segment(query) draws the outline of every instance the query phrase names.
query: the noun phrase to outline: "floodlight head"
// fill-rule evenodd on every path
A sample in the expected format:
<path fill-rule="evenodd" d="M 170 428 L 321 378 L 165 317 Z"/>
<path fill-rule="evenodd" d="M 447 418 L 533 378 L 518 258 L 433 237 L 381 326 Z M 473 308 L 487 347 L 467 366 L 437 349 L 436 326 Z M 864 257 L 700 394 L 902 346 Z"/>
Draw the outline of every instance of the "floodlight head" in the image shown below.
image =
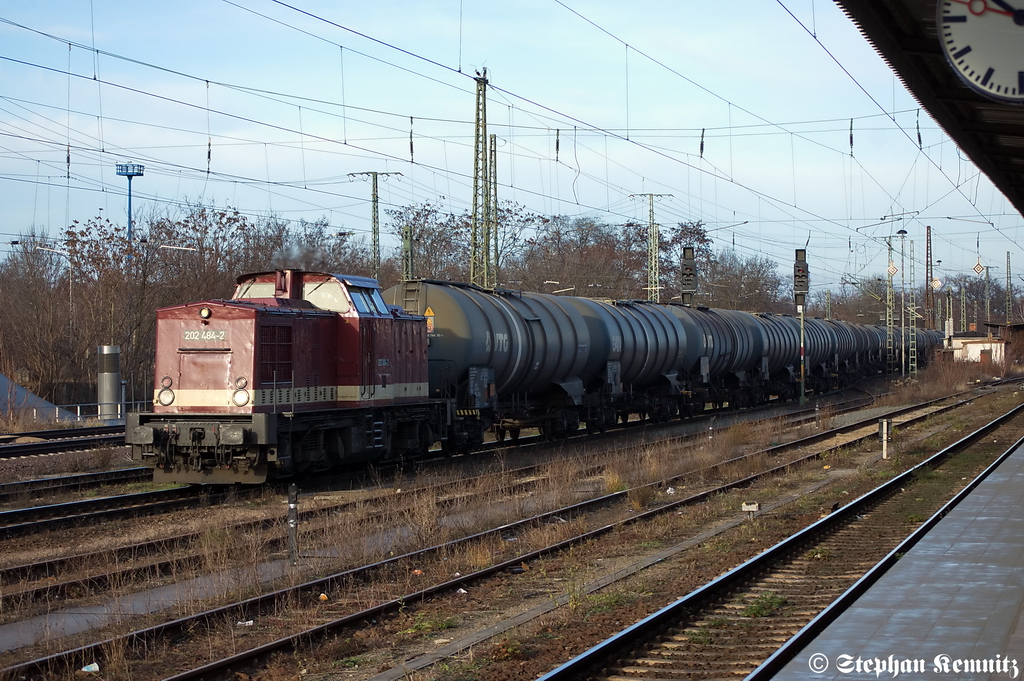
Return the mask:
<path fill-rule="evenodd" d="M 119 176 L 133 177 L 142 176 L 144 173 L 144 165 L 133 163 L 118 163 L 116 166 L 116 174 Z"/>

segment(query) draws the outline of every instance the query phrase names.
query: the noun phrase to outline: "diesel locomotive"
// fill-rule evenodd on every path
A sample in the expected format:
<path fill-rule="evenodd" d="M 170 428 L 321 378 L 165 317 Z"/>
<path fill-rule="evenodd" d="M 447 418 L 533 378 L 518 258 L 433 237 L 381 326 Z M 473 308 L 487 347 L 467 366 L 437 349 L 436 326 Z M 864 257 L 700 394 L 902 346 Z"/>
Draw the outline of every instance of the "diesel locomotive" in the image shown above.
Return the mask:
<path fill-rule="evenodd" d="M 155 481 L 186 483 L 260 483 L 270 478 L 305 476 L 342 464 L 419 457 L 438 441 L 450 453 L 472 450 L 491 432 L 500 440 L 518 437 L 522 429 L 536 429 L 544 436 L 556 439 L 581 430 L 601 431 L 636 414 L 657 421 L 695 414 L 712 404 L 741 407 L 797 397 L 800 377 L 800 322 L 793 317 L 635 301 L 608 301 L 507 290 L 487 290 L 468 284 L 422 280 L 406 281 L 382 293 L 376 279 L 296 270 L 280 270 L 240 276 L 232 299 L 205 301 L 158 309 L 153 411 L 129 414 L 125 435 L 134 459 L 153 467 Z M 816 318 L 805 320 L 805 382 L 808 392 L 826 392 L 885 370 L 887 329 Z M 898 329 L 891 339 L 897 353 L 913 332 L 920 358 L 942 340 L 937 331 Z"/>

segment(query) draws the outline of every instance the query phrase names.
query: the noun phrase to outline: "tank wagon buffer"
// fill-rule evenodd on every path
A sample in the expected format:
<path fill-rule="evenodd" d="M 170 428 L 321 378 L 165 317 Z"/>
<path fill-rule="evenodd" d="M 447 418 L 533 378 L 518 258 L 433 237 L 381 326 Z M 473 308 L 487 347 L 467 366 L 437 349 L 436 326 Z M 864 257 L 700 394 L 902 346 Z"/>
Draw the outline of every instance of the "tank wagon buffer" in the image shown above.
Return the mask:
<path fill-rule="evenodd" d="M 232 299 L 207 301 L 159 309 L 157 315 L 154 400 L 152 412 L 129 414 L 125 434 L 134 459 L 155 467 L 154 480 L 184 483 L 259 483 L 269 478 L 312 473 L 339 464 L 425 453 L 451 419 L 444 403 L 428 396 L 426 324 L 423 319 L 385 305 L 376 279 L 286 270 L 241 276 Z"/>

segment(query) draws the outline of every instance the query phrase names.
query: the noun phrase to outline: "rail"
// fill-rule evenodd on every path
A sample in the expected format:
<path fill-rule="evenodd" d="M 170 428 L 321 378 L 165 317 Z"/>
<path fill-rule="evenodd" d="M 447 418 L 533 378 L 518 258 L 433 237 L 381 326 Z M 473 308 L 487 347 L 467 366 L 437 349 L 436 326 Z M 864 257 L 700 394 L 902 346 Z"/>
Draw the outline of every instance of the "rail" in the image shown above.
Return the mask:
<path fill-rule="evenodd" d="M 1020 405 L 868 493 L 702 587 L 600 643 L 542 677 L 537 681 L 565 681 L 587 677 L 589 670 L 605 667 L 625 649 L 630 648 L 679 619 L 683 613 L 692 612 L 723 594 L 728 593 L 807 544 L 839 527 L 905 485 L 922 471 L 940 463 L 953 454 L 976 442 L 1024 411 L 1024 405 Z M 828 609 L 804 628 L 815 626 L 814 634 L 839 614 L 853 601 L 848 598 L 840 605 Z M 776 659 L 758 678 L 767 679 L 800 651 L 802 644 Z M 882 562 L 891 564 L 898 557 L 896 549 Z M 1022 443 L 1018 442 L 1000 457 L 1000 461 Z M 814 636 L 809 631 L 801 639 L 804 643 Z M 925 526 L 931 527 L 939 519 L 934 516 Z M 858 588 L 859 593 L 866 589 L 866 583 Z M 949 512 L 944 506 L 940 513 Z"/>

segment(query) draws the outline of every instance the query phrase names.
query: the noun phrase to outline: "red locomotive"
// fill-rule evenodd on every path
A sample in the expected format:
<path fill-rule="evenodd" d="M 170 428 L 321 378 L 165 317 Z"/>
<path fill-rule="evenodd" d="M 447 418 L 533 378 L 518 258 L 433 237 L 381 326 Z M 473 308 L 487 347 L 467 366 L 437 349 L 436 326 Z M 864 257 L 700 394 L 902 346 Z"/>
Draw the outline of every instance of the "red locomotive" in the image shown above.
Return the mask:
<path fill-rule="evenodd" d="M 377 281 L 368 278 L 286 270 L 240 276 L 233 298 L 158 309 L 153 412 L 129 415 L 126 434 L 134 458 L 155 467 L 154 480 L 193 483 L 262 482 L 270 477 L 314 472 L 333 464 L 425 452 L 433 442 L 445 418 L 444 403 L 429 399 L 427 379 L 427 327 L 424 319 L 384 303 Z"/>

